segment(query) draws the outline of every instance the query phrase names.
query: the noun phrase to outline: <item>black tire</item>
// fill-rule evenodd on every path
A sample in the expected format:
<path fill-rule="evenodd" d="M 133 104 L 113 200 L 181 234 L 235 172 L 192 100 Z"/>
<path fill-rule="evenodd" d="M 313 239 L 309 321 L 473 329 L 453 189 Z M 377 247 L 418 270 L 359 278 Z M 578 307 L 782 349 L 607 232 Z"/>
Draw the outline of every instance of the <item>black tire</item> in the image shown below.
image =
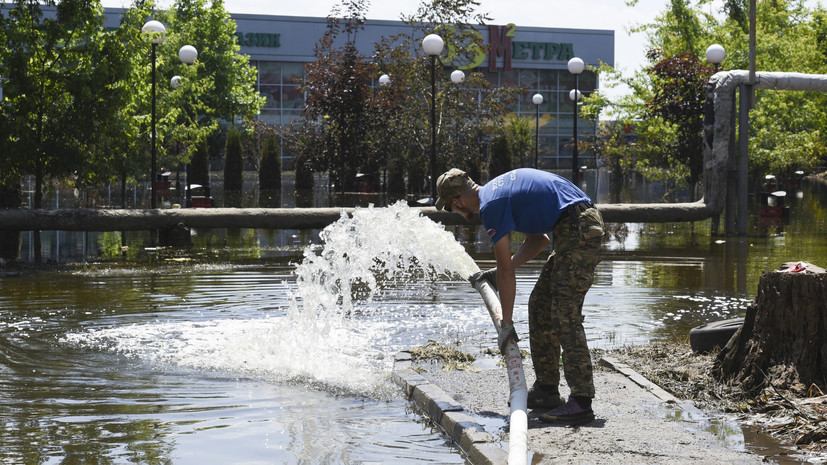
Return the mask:
<path fill-rule="evenodd" d="M 717 347 L 718 349 L 723 348 L 735 333 L 743 324 L 744 317 L 726 320 L 713 322 L 698 326 L 690 330 L 689 335 L 691 349 L 698 353 L 708 353 Z"/>

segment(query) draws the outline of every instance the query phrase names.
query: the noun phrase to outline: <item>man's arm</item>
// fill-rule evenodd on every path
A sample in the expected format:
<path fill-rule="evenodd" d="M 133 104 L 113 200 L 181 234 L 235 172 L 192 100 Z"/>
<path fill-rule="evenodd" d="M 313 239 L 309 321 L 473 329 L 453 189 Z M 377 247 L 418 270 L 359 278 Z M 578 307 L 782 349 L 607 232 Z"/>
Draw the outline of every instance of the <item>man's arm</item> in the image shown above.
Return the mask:
<path fill-rule="evenodd" d="M 512 321 L 513 309 L 516 291 L 516 284 L 515 269 L 511 254 L 510 242 L 509 235 L 507 234 L 494 244 L 494 249 L 497 266 L 497 284 L 502 312 L 502 323 L 508 323 Z"/>
<path fill-rule="evenodd" d="M 516 282 L 515 269 L 536 256 L 549 244 L 549 237 L 544 234 L 531 234 L 526 236 L 525 240 L 512 258 L 509 235 L 504 236 L 493 245 L 497 264 L 497 284 L 503 316 L 503 323 L 512 322 L 514 304 L 516 292 Z"/>
<path fill-rule="evenodd" d="M 515 268 L 519 267 L 535 257 L 547 247 L 550 241 L 549 237 L 545 234 L 527 234 L 524 241 L 512 258 L 512 262 Z"/>

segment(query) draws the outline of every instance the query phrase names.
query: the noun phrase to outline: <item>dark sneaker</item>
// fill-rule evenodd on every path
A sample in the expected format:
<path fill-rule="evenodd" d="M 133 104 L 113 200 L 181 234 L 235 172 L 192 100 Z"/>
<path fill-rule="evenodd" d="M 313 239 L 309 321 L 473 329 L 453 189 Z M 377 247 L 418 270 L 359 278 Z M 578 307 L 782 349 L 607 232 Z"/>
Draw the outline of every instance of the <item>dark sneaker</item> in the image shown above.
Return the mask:
<path fill-rule="evenodd" d="M 543 387 L 535 382 L 529 390 L 527 394 L 527 407 L 532 409 L 539 408 L 553 409 L 562 406 L 565 402 L 561 397 L 557 389 Z"/>
<path fill-rule="evenodd" d="M 595 417 L 592 409 L 583 409 L 573 398 L 569 398 L 568 403 L 539 416 L 540 420 L 544 422 L 575 426 L 585 424 L 593 421 Z"/>

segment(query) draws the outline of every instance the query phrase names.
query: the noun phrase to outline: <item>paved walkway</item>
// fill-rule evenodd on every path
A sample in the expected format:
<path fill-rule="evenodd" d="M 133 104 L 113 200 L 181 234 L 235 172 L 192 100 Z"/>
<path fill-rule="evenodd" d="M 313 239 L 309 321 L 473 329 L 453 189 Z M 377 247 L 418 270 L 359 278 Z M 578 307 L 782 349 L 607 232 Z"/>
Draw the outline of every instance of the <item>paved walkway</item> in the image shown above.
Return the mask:
<path fill-rule="evenodd" d="M 533 464 L 756 464 L 764 463 L 761 456 L 745 450 L 739 439 L 734 441 L 704 429 L 703 413 L 688 404 L 682 403 L 617 360 L 607 357 L 599 361 L 600 366 L 595 372 L 596 397 L 593 404 L 597 420 L 579 427 L 570 427 L 551 425 L 540 422 L 537 416 L 544 411 L 528 412 L 528 463 Z M 418 366 L 412 362 L 409 352 L 397 354 L 393 378 L 401 386 L 418 409 L 446 432 L 463 451 L 472 464 L 503 464 L 507 462 L 508 434 L 508 382 L 504 368 L 475 371 L 443 371 L 427 365 Z M 524 364 L 529 386 L 533 381 L 533 370 L 528 359 Z M 563 386 L 560 394 L 567 395 L 567 387 Z"/>

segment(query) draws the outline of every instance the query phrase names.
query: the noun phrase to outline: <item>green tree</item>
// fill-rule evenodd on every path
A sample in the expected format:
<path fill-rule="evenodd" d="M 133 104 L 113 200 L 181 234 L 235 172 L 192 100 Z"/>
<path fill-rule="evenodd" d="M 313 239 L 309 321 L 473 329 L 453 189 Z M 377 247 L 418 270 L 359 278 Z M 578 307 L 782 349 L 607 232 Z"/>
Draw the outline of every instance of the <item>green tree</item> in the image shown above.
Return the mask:
<path fill-rule="evenodd" d="M 236 36 L 236 25 L 226 10 L 222 0 L 177 0 L 169 10 L 158 11 L 154 16 L 168 28 L 166 38 L 158 47 L 159 103 L 159 119 L 158 126 L 159 140 L 163 141 L 159 149 L 161 165 L 173 166 L 190 159 L 190 147 L 196 147 L 201 140 L 214 136 L 221 122 L 236 121 L 250 122 L 259 113 L 264 101 L 255 91 L 256 71 L 246 55 L 242 55 Z M 183 45 L 192 45 L 199 53 L 194 65 L 181 64 L 177 54 Z M 181 76 L 180 84 L 174 88 L 168 84 L 174 76 Z M 142 111 L 149 111 L 148 100 L 142 103 Z M 248 126 L 240 126 L 239 130 L 246 131 Z"/>
<path fill-rule="evenodd" d="M 505 127 L 505 133 L 512 157 L 514 167 L 529 167 L 533 166 L 534 142 L 535 135 L 534 126 L 534 118 L 524 116 L 520 117 L 511 118 L 509 123 Z"/>
<path fill-rule="evenodd" d="M 130 61 L 113 34 L 103 31 L 100 2 L 93 0 L 50 0 L 42 4 L 32 0 L 18 0 L 10 4 L 0 3 L 0 74 L 5 78 L 3 84 L 4 101 L 2 106 L 4 131 L 0 140 L 0 151 L 5 154 L 0 164 L 7 185 L 19 184 L 21 175 L 31 173 L 35 179 L 33 208 L 42 208 L 43 189 L 49 179 L 63 180 L 70 177 L 82 181 L 92 171 L 89 154 L 107 143 L 108 132 L 102 129 L 108 121 L 117 119 L 129 89 L 120 85 L 130 70 Z M 35 230 L 34 251 L 36 263 L 40 261 L 40 234 Z M 42 6 L 54 7 L 54 14 L 45 15 Z"/>
<path fill-rule="evenodd" d="M 758 90 L 754 107 L 750 112 L 750 170 L 753 175 L 773 174 L 790 175 L 796 169 L 810 170 L 827 160 L 825 151 L 827 128 L 827 96 L 821 93 Z M 706 1 L 672 0 L 654 22 L 636 27 L 633 31 L 646 34 L 650 50 L 658 50 L 646 67 L 652 69 L 662 60 L 675 60 L 688 53 L 703 57 L 707 46 L 715 42 L 723 45 L 727 53 L 723 69 L 748 69 L 748 48 L 749 28 L 745 19 L 748 8 L 744 0 L 726 1 L 721 16 L 711 15 Z M 603 66 L 601 70 L 601 84 L 605 87 L 621 83 L 629 85 L 633 94 L 613 102 L 598 94 L 586 99 L 587 112 L 594 117 L 601 111 L 611 119 L 634 124 L 639 136 L 635 146 L 630 146 L 626 159 L 629 165 L 652 176 L 696 176 L 693 172 L 677 168 L 671 163 L 677 160 L 661 148 L 677 148 L 680 139 L 687 140 L 691 124 L 681 127 L 645 110 L 659 89 L 658 77 L 638 70 L 633 76 L 625 77 Z M 758 0 L 757 5 L 757 71 L 827 73 L 827 14 L 822 6 L 807 8 L 803 2 L 779 0 Z M 703 72 L 690 74 L 688 81 L 698 84 Z M 633 7 L 636 0 L 626 2 Z"/>
<path fill-rule="evenodd" d="M 104 33 L 102 29 L 102 14 L 99 2 L 86 0 L 49 1 L 44 4 L 56 8 L 55 16 L 45 16 L 38 1 L 17 0 L 8 10 L 0 14 L 0 27 L 3 39 L 0 75 L 4 76 L 4 107 L 6 135 L 0 143 L 9 156 L 2 164 L 19 174 L 32 173 L 35 177 L 34 208 L 41 208 L 44 184 L 48 178 L 66 178 L 71 174 L 88 172 L 87 154 L 96 144 L 105 143 L 100 130 L 103 122 L 116 117 L 126 90 L 118 85 L 128 70 L 128 60 L 119 52 L 113 36 Z"/>
<path fill-rule="evenodd" d="M 259 174 L 259 184 L 261 190 L 276 191 L 280 191 L 281 187 L 281 169 L 280 146 L 278 137 L 274 136 L 270 136 L 265 139 L 261 153 L 261 158 Z"/>
<path fill-rule="evenodd" d="M 368 136 L 378 124 L 371 89 L 372 78 L 375 74 L 374 64 L 368 61 L 359 53 L 355 42 L 357 34 L 363 27 L 364 19 L 361 15 L 364 8 L 360 1 L 347 2 L 349 16 L 341 19 L 333 15 L 328 17 L 328 29 L 315 47 L 316 61 L 306 65 L 304 77 L 299 87 L 299 92 L 305 92 L 304 124 L 296 132 L 300 140 L 312 141 L 311 145 L 297 145 L 298 150 L 305 152 L 315 171 L 329 171 L 331 181 L 339 192 L 350 191 L 357 171 L 376 172 L 379 165 L 375 141 Z M 337 46 L 335 41 L 343 35 L 345 41 L 342 46 Z"/>
<path fill-rule="evenodd" d="M 157 53 L 159 166 L 172 167 L 190 160 L 190 149 L 216 131 L 219 120 L 249 119 L 257 114 L 262 102 L 253 88 L 256 73 L 240 50 L 234 35 L 235 27 L 221 1 L 181 0 L 170 10 L 153 13 L 154 2 L 139 0 L 125 12 L 118 29 L 110 31 L 102 28 L 102 13 L 98 0 L 50 0 L 44 5 L 55 8 L 55 15 L 44 15 L 40 3 L 29 0 L 18 0 L 13 3 L 0 5 L 4 13 L 0 15 L 0 74 L 8 79 L 4 83 L 5 104 L 2 108 L 3 128 L 0 150 L 11 155 L 0 160 L 0 168 L 4 173 L 35 174 L 35 207 L 41 207 L 43 186 L 49 178 L 64 180 L 70 175 L 80 187 L 120 178 L 125 189 L 127 179 L 146 180 L 149 174 L 150 114 L 151 101 L 149 45 L 139 31 L 146 20 L 153 17 L 167 25 L 167 34 Z M 183 44 L 192 44 L 202 51 L 201 58 L 192 66 L 181 65 L 176 54 Z M 173 75 L 182 75 L 181 86 L 172 90 L 168 84 Z"/>
<path fill-rule="evenodd" d="M 241 134 L 236 128 L 231 128 L 228 133 L 226 141 L 224 172 L 224 190 L 239 192 L 242 190 L 243 178 L 243 164 Z"/>
<path fill-rule="evenodd" d="M 477 27 L 487 21 L 487 16 L 476 12 L 479 3 L 469 0 L 422 2 L 416 13 L 402 17 L 411 31 L 388 37 L 377 45 L 374 59 L 380 72 L 390 76 L 390 83 L 381 89 L 380 94 L 386 101 L 379 106 L 385 125 L 382 135 L 389 163 L 396 158 L 403 160 L 407 167 L 410 190 L 418 192 L 422 182 L 425 168 L 430 166 L 430 59 L 422 52 L 421 41 L 427 34 L 436 33 L 441 36 L 445 44 L 443 54 L 438 61 L 436 105 L 437 143 L 437 173 L 453 165 L 471 172 L 479 172 L 481 147 L 494 131 L 504 125 L 509 105 L 516 102 L 519 89 L 504 87 L 493 89 L 482 73 L 473 70 L 480 64 L 478 57 L 483 56 L 486 45 Z M 466 78 L 458 85 L 451 82 L 448 70 L 465 69 Z"/>
<path fill-rule="evenodd" d="M 203 186 L 210 186 L 209 171 L 209 150 L 206 140 L 201 140 L 195 144 L 195 149 L 190 163 L 188 166 L 188 171 L 187 176 L 191 184 L 197 184 Z"/>
<path fill-rule="evenodd" d="M 664 57 L 658 49 L 649 52 L 648 57 L 656 63 L 647 70 L 652 77 L 653 91 L 652 97 L 646 101 L 645 106 L 648 116 L 655 118 L 661 118 L 665 123 L 673 125 L 676 137 L 671 147 L 664 147 L 665 162 L 661 165 L 672 167 L 679 165 L 685 166 L 689 173 L 686 181 L 690 187 L 690 192 L 694 194 L 694 187 L 703 175 L 703 140 L 702 136 L 704 111 L 705 89 L 707 81 L 713 70 L 710 66 L 704 65 L 698 60 L 693 52 L 689 51 L 677 56 Z"/>
<path fill-rule="evenodd" d="M 502 132 L 494 138 L 491 145 L 491 154 L 489 168 L 489 174 L 492 179 L 497 176 L 509 171 L 513 168 L 513 158 L 510 146 L 509 147 L 508 136 Z"/>

